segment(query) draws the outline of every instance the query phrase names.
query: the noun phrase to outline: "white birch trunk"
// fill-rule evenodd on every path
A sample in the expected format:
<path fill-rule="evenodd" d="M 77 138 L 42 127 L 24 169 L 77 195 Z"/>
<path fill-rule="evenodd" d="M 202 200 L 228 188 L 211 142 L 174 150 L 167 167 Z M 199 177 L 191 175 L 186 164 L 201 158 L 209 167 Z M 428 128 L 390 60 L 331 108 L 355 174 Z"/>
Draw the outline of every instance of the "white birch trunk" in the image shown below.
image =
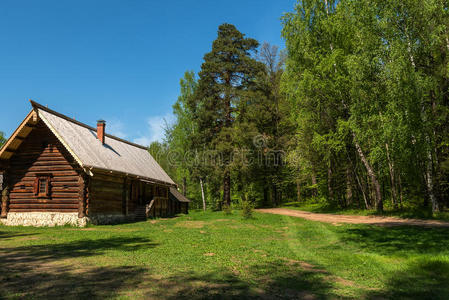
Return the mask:
<path fill-rule="evenodd" d="M 203 181 L 201 177 L 200 179 L 200 182 L 201 192 L 203 207 L 203 211 L 206 211 L 206 203 L 204 193 Z"/>
<path fill-rule="evenodd" d="M 439 206 L 436 197 L 434 193 L 433 179 L 432 170 L 432 156 L 430 150 L 428 150 L 426 166 L 426 183 L 429 196 L 432 206 L 432 212 L 438 212 L 439 210 Z"/>
<path fill-rule="evenodd" d="M 355 133 L 351 133 L 353 134 L 353 140 L 358 154 L 366 169 L 374 187 L 374 189 L 376 201 L 375 200 L 377 210 L 381 211 L 383 210 L 383 206 L 382 197 L 380 189 L 380 185 L 374 172 L 368 161 L 365 156 L 361 148 L 356 139 L 356 137 Z"/>

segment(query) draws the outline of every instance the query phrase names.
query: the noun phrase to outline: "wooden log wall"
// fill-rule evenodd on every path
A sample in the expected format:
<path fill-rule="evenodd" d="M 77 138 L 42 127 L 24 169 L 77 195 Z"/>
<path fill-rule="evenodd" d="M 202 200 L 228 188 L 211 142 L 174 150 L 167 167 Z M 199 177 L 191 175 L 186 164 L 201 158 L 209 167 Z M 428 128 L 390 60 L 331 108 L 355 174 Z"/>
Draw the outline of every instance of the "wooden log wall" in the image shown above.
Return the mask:
<path fill-rule="evenodd" d="M 179 202 L 176 198 L 169 196 L 168 188 L 165 186 L 158 186 L 154 189 L 156 190 L 155 197 L 154 196 L 155 201 L 152 209 L 150 212 L 150 217 L 168 217 L 173 216 L 180 213 L 187 213 L 187 203 L 183 203 Z"/>
<path fill-rule="evenodd" d="M 71 155 L 66 150 L 53 133 L 40 121 L 11 158 L 6 180 L 7 180 L 10 188 L 9 201 L 9 212 L 16 212 L 47 211 L 62 212 L 77 212 L 79 204 L 79 193 L 80 177 L 81 171 Z M 37 197 L 34 192 L 34 186 L 35 180 L 38 174 L 51 174 L 50 189 L 49 196 L 43 197 Z"/>
<path fill-rule="evenodd" d="M 131 201 L 127 200 L 128 196 L 127 193 L 130 191 L 129 182 L 122 177 L 110 175 L 94 174 L 94 176 L 90 177 L 89 194 L 89 213 L 96 214 L 100 213 L 109 214 L 107 213 L 116 214 L 126 214 L 128 205 L 128 212 L 131 213 L 130 206 Z"/>

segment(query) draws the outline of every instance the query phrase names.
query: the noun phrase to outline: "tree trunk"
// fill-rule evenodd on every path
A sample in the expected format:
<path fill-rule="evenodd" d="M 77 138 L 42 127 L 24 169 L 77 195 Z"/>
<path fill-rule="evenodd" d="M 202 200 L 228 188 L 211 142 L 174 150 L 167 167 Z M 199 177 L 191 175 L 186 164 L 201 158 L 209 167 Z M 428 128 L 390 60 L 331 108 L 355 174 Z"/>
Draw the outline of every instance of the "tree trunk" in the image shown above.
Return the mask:
<path fill-rule="evenodd" d="M 230 172 L 227 170 L 226 170 L 224 175 L 223 184 L 223 204 L 225 204 L 229 206 L 231 204 L 231 200 L 230 189 L 231 183 Z"/>
<path fill-rule="evenodd" d="M 312 197 L 317 197 L 317 190 L 316 186 L 317 184 L 317 180 L 316 175 L 314 171 L 312 171 L 311 177 L 312 185 L 314 186 L 312 190 Z"/>
<path fill-rule="evenodd" d="M 301 185 L 299 180 L 298 179 L 296 186 L 297 184 L 297 202 L 301 202 Z"/>
<path fill-rule="evenodd" d="M 201 192 L 203 207 L 203 211 L 206 211 L 206 203 L 205 199 L 204 190 L 203 182 L 202 178 L 200 178 L 200 182 Z"/>
<path fill-rule="evenodd" d="M 267 184 L 265 182 L 265 185 L 263 189 L 264 205 L 265 206 L 269 206 L 269 189 Z"/>
<path fill-rule="evenodd" d="M 183 177 L 183 195 L 186 196 L 187 194 L 187 182 L 186 177 Z"/>
<path fill-rule="evenodd" d="M 401 178 L 400 173 L 399 171 L 398 178 L 399 194 L 399 206 L 401 210 L 403 207 L 403 192 Z"/>
<path fill-rule="evenodd" d="M 439 210 L 439 206 L 434 192 L 433 179 L 432 157 L 430 150 L 428 152 L 426 166 L 426 184 L 429 198 L 431 202 L 432 206 L 432 212 L 438 212 Z"/>
<path fill-rule="evenodd" d="M 273 207 L 276 207 L 278 203 L 277 202 L 278 197 L 277 194 L 278 193 L 277 188 L 275 184 L 273 184 L 272 187 L 272 193 L 271 197 L 272 199 L 272 203 Z"/>
<path fill-rule="evenodd" d="M 356 172 L 356 180 L 362 193 L 362 194 L 364 201 L 366 210 L 367 209 L 371 209 L 371 207 L 370 203 L 369 203 L 367 198 L 365 189 L 364 185 L 365 184 L 361 182 Z"/>
<path fill-rule="evenodd" d="M 329 201 L 332 202 L 333 202 L 334 198 L 334 194 L 332 184 L 332 170 L 330 166 L 329 166 L 327 171 L 328 177 L 327 181 L 328 191 Z"/>
<path fill-rule="evenodd" d="M 381 188 L 377 178 L 371 166 L 367 160 L 361 148 L 356 139 L 356 137 L 355 133 L 351 133 L 353 134 L 353 140 L 358 154 L 365 167 L 372 182 L 374 188 L 375 196 L 376 209 L 379 211 L 383 211 L 383 205 L 381 192 Z"/>
<path fill-rule="evenodd" d="M 394 165 L 390 157 L 389 151 L 389 147 L 388 143 L 385 143 L 386 152 L 389 169 L 390 179 L 391 187 L 391 191 L 392 201 L 395 209 L 399 208 L 398 207 L 397 190 L 396 185 Z"/>
<path fill-rule="evenodd" d="M 346 171 L 346 205 L 347 207 L 351 205 L 352 205 L 353 197 L 352 184 L 351 175 L 351 171 L 349 167 L 350 166 L 347 166 Z"/>

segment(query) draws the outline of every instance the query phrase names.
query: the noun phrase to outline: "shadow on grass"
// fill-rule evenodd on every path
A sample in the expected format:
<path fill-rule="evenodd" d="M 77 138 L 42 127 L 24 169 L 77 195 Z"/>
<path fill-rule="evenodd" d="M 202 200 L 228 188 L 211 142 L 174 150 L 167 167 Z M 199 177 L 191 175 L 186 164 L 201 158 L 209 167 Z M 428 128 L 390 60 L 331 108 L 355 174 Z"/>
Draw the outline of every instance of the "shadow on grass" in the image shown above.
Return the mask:
<path fill-rule="evenodd" d="M 7 268 L 5 274 L 0 275 L 0 299 L 105 299 L 115 297 L 120 289 L 130 286 L 134 286 L 142 282 L 141 277 L 145 270 L 141 268 L 133 267 L 108 267 L 79 269 L 83 267 L 77 266 L 75 270 L 73 267 L 50 266 L 35 266 L 36 269 L 25 272 L 15 272 L 11 275 L 12 268 Z"/>
<path fill-rule="evenodd" d="M 0 231 L 0 241 L 3 240 L 11 238 L 20 237 L 30 236 L 37 235 L 36 233 L 32 233 L 28 234 L 24 233 L 18 233 L 10 231 Z"/>
<path fill-rule="evenodd" d="M 24 298 L 41 299 L 53 299 L 57 298 L 72 299 L 104 299 L 115 295 L 116 291 L 128 285 L 133 286 L 141 281 L 140 278 L 146 269 L 134 267 L 95 267 L 82 264 L 82 260 L 78 260 L 76 265 L 71 261 L 64 263 L 63 259 L 88 257 L 104 254 L 109 248 L 125 252 L 138 250 L 142 248 L 155 247 L 156 244 L 145 238 L 109 238 L 93 240 L 84 239 L 67 243 L 51 244 L 4 248 L 0 249 L 0 295 L 0 299 L 20 299 Z"/>
<path fill-rule="evenodd" d="M 137 237 L 113 237 L 115 238 L 97 239 L 89 239 L 77 240 L 67 243 L 36 245 L 10 248 L 0 249 L 0 264 L 12 261 L 17 261 L 18 257 L 23 262 L 28 260 L 33 261 L 56 260 L 59 259 L 98 255 L 102 254 L 105 250 L 112 249 L 120 251 L 135 251 L 144 248 L 151 248 L 157 246 L 157 244 L 151 242 L 149 239 Z"/>
<path fill-rule="evenodd" d="M 226 271 L 201 274 L 183 273 L 172 276 L 164 280 L 158 282 L 155 291 L 147 292 L 144 298 L 183 299 L 297 299 L 312 299 L 343 298 L 333 292 L 333 283 L 329 280 L 322 273 L 302 270 L 298 268 L 292 269 L 280 264 L 271 263 L 251 267 L 248 271 L 255 280 L 245 279 L 237 273 Z"/>
<path fill-rule="evenodd" d="M 435 254 L 449 254 L 449 228 L 427 228 L 415 226 L 382 227 L 374 226 L 364 227 L 360 228 L 346 228 L 338 229 L 341 234 L 341 240 L 344 244 L 351 245 L 375 253 L 389 256 L 394 255 Z"/>
<path fill-rule="evenodd" d="M 440 257 L 449 255 L 449 228 L 428 228 L 405 226 L 388 228 L 373 226 L 365 227 L 359 228 L 339 228 L 342 243 L 350 247 L 360 248 L 364 251 L 378 254 L 390 257 L 409 258 L 400 265 L 401 270 L 387 276 L 385 288 L 379 291 L 369 291 L 366 295 L 366 299 L 449 299 L 449 261 Z"/>
<path fill-rule="evenodd" d="M 367 294 L 367 299 L 380 299 L 384 298 L 393 299 L 424 299 L 441 300 L 449 298 L 449 263 L 444 261 L 436 260 L 430 261 L 420 261 L 412 263 L 402 270 L 402 271 L 394 273 L 387 281 L 387 288 L 382 291 L 373 291 Z"/>
<path fill-rule="evenodd" d="M 323 273 L 307 270 L 283 262 L 255 265 L 244 270 L 251 277 L 229 269 L 220 269 L 210 272 L 195 273 L 188 271 L 163 277 L 159 274 L 152 274 L 151 261 L 145 266 L 119 266 L 121 259 L 108 256 L 107 250 L 112 249 L 126 253 L 144 248 L 158 246 L 145 238 L 114 238 L 93 240 L 85 239 L 64 243 L 14 247 L 0 249 L 0 299 L 102 299 L 126 297 L 130 298 L 183 299 L 282 299 L 315 299 L 337 297 L 332 290 L 333 284 Z M 101 267 L 83 264 L 83 257 L 98 256 L 113 261 L 109 266 Z"/>

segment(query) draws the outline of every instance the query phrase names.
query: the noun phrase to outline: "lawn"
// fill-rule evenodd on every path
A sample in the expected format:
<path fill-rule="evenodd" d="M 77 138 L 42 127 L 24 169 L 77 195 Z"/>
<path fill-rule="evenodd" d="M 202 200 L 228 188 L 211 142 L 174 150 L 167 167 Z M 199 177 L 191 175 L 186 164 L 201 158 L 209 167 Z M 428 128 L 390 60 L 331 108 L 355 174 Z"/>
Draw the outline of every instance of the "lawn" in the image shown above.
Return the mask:
<path fill-rule="evenodd" d="M 386 298 L 449 299 L 449 229 L 440 228 L 398 227 L 391 228 L 360 225 L 341 225 L 337 226 L 290 217 L 267 214 L 255 214 L 254 219 L 243 221 L 238 211 L 229 216 L 219 212 L 193 212 L 188 215 L 170 219 L 160 219 L 137 223 L 83 228 L 59 227 L 54 228 L 0 227 L 0 299 L 44 299 L 53 298 L 76 299 L 128 299 L 145 298 L 170 299 L 239 298 L 274 298 L 319 299 L 352 298 L 379 299 Z"/>

